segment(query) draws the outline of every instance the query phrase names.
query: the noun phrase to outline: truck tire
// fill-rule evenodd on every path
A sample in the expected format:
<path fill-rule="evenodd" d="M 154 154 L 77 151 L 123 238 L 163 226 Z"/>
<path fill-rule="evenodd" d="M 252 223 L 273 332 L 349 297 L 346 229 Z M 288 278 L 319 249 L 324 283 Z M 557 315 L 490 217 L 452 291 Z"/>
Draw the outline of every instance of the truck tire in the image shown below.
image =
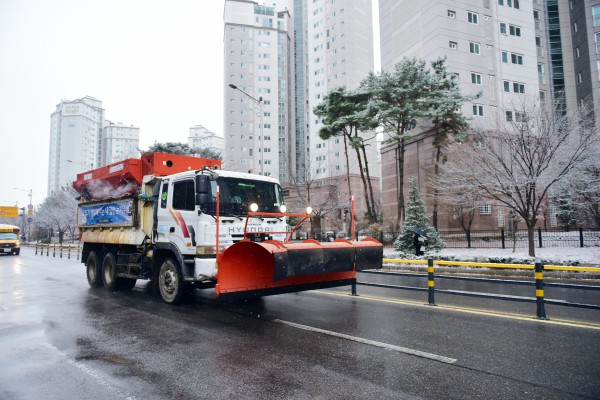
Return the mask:
<path fill-rule="evenodd" d="M 85 264 L 86 268 L 86 272 L 88 283 L 91 288 L 97 288 L 101 287 L 103 283 L 102 278 L 101 267 L 99 263 L 98 257 L 95 251 L 91 251 L 88 256 Z"/>
<path fill-rule="evenodd" d="M 166 303 L 174 305 L 178 304 L 183 300 L 185 292 L 185 287 L 180 265 L 179 263 L 171 258 L 166 258 L 163 262 L 160 269 L 158 279 L 158 287 L 161 297 Z"/>
<path fill-rule="evenodd" d="M 102 265 L 102 281 L 105 288 L 110 291 L 115 291 L 119 290 L 120 282 L 121 279 L 116 276 L 117 269 L 116 260 L 115 256 L 111 253 L 107 253 L 104 258 Z"/>

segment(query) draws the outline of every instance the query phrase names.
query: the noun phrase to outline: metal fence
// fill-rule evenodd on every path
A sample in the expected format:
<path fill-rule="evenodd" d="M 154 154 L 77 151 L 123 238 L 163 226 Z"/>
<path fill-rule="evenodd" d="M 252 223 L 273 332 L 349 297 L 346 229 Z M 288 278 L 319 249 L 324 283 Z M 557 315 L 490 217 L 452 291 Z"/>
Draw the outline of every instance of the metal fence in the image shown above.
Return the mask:
<path fill-rule="evenodd" d="M 513 246 L 519 248 L 528 248 L 528 237 L 527 230 L 519 230 L 513 231 L 502 229 L 497 230 L 450 231 L 440 231 L 439 233 L 447 248 L 512 248 Z M 535 231 L 535 246 L 539 248 L 546 247 L 600 247 L 600 229 L 592 229 L 580 228 L 576 230 L 567 231 L 557 230 L 545 230 L 540 228 Z"/>

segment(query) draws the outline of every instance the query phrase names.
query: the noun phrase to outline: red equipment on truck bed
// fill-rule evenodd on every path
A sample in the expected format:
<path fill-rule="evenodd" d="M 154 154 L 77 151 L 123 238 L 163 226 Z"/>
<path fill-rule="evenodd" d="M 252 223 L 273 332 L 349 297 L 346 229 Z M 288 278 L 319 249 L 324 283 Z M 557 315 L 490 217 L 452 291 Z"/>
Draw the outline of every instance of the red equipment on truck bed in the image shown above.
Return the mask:
<path fill-rule="evenodd" d="M 141 186 L 143 177 L 147 175 L 165 176 L 180 172 L 205 168 L 214 169 L 220 169 L 222 163 L 218 160 L 155 152 L 145 154 L 139 159 L 131 158 L 78 174 L 77 180 L 73 182 L 73 187 L 86 201 L 101 200 L 108 198 L 117 198 L 137 193 Z"/>

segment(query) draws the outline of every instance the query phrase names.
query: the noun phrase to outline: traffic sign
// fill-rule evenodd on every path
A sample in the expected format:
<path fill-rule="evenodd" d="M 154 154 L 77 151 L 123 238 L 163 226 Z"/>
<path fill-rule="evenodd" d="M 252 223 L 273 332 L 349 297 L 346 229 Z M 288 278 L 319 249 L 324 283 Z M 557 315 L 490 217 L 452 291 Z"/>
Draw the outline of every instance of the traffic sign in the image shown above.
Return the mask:
<path fill-rule="evenodd" d="M 18 207 L 12 206 L 0 206 L 0 217 L 10 218 L 14 218 L 18 217 Z"/>
<path fill-rule="evenodd" d="M 28 223 L 30 223 L 34 220 L 33 219 L 32 217 L 28 217 L 27 220 Z"/>

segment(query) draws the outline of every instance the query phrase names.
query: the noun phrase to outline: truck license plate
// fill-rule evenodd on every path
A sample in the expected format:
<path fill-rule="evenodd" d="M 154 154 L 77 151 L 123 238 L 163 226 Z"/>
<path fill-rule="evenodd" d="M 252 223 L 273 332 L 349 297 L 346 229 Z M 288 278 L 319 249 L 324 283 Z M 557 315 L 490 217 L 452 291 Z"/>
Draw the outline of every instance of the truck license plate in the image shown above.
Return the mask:
<path fill-rule="evenodd" d="M 8 248 L 4 248 L 3 251 L 3 252 L 7 253 L 11 251 L 12 250 Z"/>

